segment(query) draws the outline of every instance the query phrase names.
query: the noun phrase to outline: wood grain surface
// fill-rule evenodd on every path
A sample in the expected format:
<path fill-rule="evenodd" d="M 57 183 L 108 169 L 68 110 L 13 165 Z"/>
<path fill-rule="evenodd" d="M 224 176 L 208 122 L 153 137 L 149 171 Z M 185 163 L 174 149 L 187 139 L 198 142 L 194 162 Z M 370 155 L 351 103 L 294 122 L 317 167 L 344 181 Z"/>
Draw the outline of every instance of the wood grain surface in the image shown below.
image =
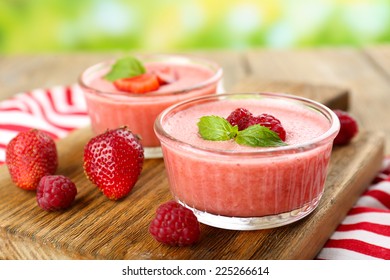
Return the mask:
<path fill-rule="evenodd" d="M 88 127 L 74 132 L 57 143 L 60 161 L 57 173 L 66 175 L 73 179 L 78 188 L 78 194 L 74 205 L 66 211 L 50 213 L 42 210 L 36 204 L 34 192 L 29 192 L 19 189 L 12 184 L 5 165 L 0 167 L 0 192 L 4 195 L 0 201 L 0 259 L 7 259 L 313 259 L 317 253 L 380 168 L 382 162 L 384 146 L 383 134 L 373 131 L 361 131 L 358 137 L 348 146 L 337 148 L 333 151 L 324 194 L 317 209 L 307 217 L 293 224 L 273 229 L 253 231 L 238 231 L 224 230 L 203 225 L 201 241 L 193 247 L 183 248 L 170 247 L 158 243 L 148 234 L 148 226 L 158 205 L 171 199 L 163 159 L 146 160 L 140 179 L 129 196 L 120 201 L 111 201 L 104 197 L 86 178 L 82 170 L 82 159 L 83 147 L 92 135 Z M 300 92 L 312 93 L 317 91 L 316 98 L 325 103 L 331 100 L 340 100 L 336 103 L 347 105 L 345 89 L 314 86 L 303 83 L 298 85 L 291 82 L 279 84 L 275 82 L 262 81 L 269 84 L 269 91 L 295 92 L 298 87 Z"/>
<path fill-rule="evenodd" d="M 241 80 L 233 87 L 228 92 L 274 92 L 291 94 L 304 97 L 321 102 L 331 108 L 335 109 L 348 110 L 349 108 L 349 96 L 350 94 L 347 88 L 343 88 L 334 86 L 322 85 L 315 85 L 307 83 L 276 80 L 266 80 L 262 79 L 257 75 L 249 75 Z"/>

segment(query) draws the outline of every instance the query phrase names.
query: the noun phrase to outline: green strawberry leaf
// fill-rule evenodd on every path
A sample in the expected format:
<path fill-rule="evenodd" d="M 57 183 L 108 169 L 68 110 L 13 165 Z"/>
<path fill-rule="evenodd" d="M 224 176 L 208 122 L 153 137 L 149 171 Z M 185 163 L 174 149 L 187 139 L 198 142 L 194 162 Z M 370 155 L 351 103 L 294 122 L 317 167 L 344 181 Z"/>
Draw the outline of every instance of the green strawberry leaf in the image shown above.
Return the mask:
<path fill-rule="evenodd" d="M 275 132 L 266 127 L 259 125 L 250 126 L 244 130 L 238 132 L 235 140 L 238 144 L 243 145 L 255 147 L 271 147 L 286 146 L 287 144 L 280 139 L 279 135 Z"/>
<path fill-rule="evenodd" d="M 119 79 L 124 78 L 129 78 L 133 77 L 138 76 L 145 73 L 146 71 L 145 67 L 144 66 L 139 60 L 134 57 L 126 57 L 116 61 L 112 67 L 110 72 L 106 74 L 104 78 L 112 82 Z"/>
<path fill-rule="evenodd" d="M 225 119 L 221 117 L 217 116 L 204 116 L 200 118 L 198 123 L 199 133 L 203 139 L 207 140 L 218 141 L 230 140 L 236 136 L 238 132 L 238 126 L 233 126 Z"/>

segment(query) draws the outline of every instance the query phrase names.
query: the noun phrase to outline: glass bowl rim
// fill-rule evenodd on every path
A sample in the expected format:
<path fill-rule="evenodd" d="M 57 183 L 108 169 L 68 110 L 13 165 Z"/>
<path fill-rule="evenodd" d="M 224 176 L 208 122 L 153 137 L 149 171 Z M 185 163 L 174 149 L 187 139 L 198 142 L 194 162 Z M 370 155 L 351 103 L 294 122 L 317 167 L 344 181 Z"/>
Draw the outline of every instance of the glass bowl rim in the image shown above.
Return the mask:
<path fill-rule="evenodd" d="M 204 88 L 221 80 L 223 75 L 223 69 L 220 65 L 213 61 L 199 56 L 187 54 L 170 54 L 163 53 L 159 54 L 138 54 L 132 55 L 142 61 L 149 60 L 162 61 L 172 59 L 176 61 L 189 62 L 195 65 L 198 64 L 203 64 L 213 71 L 213 75 L 207 79 L 194 85 L 184 88 L 172 91 L 163 91 L 159 93 L 151 92 L 140 94 L 134 93 L 105 91 L 89 85 L 85 81 L 86 76 L 98 70 L 111 65 L 115 63 L 116 59 L 110 59 L 99 62 L 89 67 L 82 71 L 78 78 L 78 84 L 83 88 L 98 95 L 109 97 L 110 95 L 134 98 L 151 98 L 156 97 L 171 96 L 180 94 L 184 94 L 191 91 Z"/>
<path fill-rule="evenodd" d="M 298 153 L 313 149 L 323 144 L 334 140 L 340 128 L 340 123 L 338 117 L 331 109 L 319 102 L 307 98 L 285 93 L 275 92 L 257 92 L 231 93 L 225 93 L 210 95 L 188 99 L 177 103 L 167 108 L 159 114 L 154 123 L 154 130 L 161 143 L 164 138 L 177 143 L 182 147 L 202 153 L 225 156 L 259 156 Z M 288 100 L 311 106 L 328 119 L 330 126 L 323 134 L 304 142 L 285 146 L 273 147 L 268 147 L 251 151 L 245 151 L 225 150 L 201 147 L 196 145 L 190 144 L 176 138 L 171 135 L 163 128 L 162 121 L 168 114 L 180 107 L 203 101 L 212 100 L 237 96 L 258 96 Z"/>

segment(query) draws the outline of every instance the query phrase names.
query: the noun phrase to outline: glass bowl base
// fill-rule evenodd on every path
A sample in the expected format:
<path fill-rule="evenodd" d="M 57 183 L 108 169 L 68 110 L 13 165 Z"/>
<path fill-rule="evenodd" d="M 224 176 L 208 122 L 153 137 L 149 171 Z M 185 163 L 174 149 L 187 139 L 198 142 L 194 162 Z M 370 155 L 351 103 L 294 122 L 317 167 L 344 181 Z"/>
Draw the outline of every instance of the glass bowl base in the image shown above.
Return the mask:
<path fill-rule="evenodd" d="M 277 214 L 260 217 L 230 217 L 212 214 L 210 213 L 198 210 L 187 205 L 179 200 L 177 200 L 180 204 L 193 211 L 199 222 L 207 225 L 223 229 L 234 230 L 240 230 L 245 231 L 266 229 L 280 227 L 300 220 L 308 215 L 315 210 L 318 205 L 321 195 L 309 203 L 298 209 L 295 209 L 291 211 Z"/>
<path fill-rule="evenodd" d="M 163 156 L 161 147 L 144 147 L 144 157 L 145 159 L 162 158 Z"/>

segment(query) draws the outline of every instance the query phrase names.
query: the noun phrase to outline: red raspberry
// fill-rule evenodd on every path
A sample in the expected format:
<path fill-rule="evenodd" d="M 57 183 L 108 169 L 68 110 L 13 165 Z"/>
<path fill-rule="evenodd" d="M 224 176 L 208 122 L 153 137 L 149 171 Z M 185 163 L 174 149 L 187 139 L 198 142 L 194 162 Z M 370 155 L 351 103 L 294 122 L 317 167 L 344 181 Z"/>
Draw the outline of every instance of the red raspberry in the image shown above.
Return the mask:
<path fill-rule="evenodd" d="M 344 145 L 348 144 L 351 140 L 358 132 L 358 126 L 357 122 L 351 115 L 344 111 L 340 110 L 334 110 L 335 115 L 336 114 L 340 121 L 340 130 L 334 141 L 334 145 Z"/>
<path fill-rule="evenodd" d="M 250 118 L 247 124 L 247 127 L 257 124 L 264 126 L 277 133 L 283 142 L 286 138 L 286 132 L 283 127 L 280 121 L 273 116 L 268 114 L 261 114 L 261 115 L 254 117 Z"/>
<path fill-rule="evenodd" d="M 54 211 L 64 209 L 70 207 L 74 200 L 77 193 L 76 185 L 68 178 L 62 175 L 48 175 L 41 178 L 37 187 L 36 197 L 38 205 L 43 209 L 49 211 Z"/>
<path fill-rule="evenodd" d="M 150 224 L 149 229 L 150 234 L 158 241 L 165 244 L 173 246 L 188 246 L 197 242 L 200 237 L 200 226 L 198 220 L 191 210 L 188 209 L 174 201 L 169 201 L 159 206 L 156 211 L 156 215 Z"/>
<path fill-rule="evenodd" d="M 248 120 L 252 117 L 252 113 L 250 113 L 247 109 L 241 108 L 237 108 L 227 117 L 227 121 L 233 126 L 237 125 L 239 130 L 242 130 L 246 128 Z"/>

